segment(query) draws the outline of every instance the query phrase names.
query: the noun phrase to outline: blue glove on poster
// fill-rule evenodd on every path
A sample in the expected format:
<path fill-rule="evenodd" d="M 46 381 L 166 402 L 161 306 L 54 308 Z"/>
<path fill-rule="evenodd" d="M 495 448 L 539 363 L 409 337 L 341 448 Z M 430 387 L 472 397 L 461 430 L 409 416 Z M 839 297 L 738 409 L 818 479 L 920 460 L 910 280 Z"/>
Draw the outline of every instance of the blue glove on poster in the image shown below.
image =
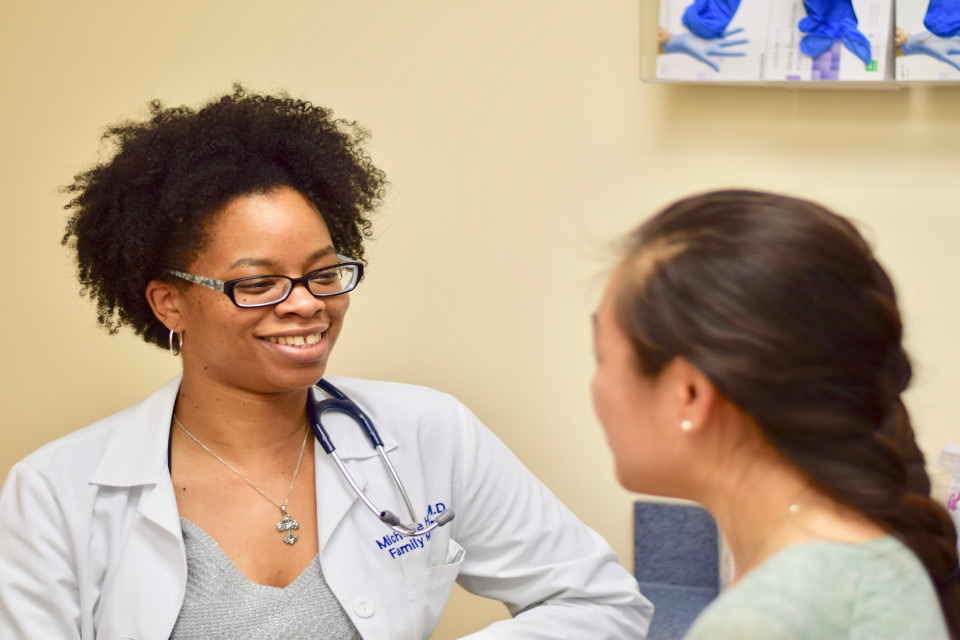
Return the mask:
<path fill-rule="evenodd" d="M 904 55 L 921 54 L 927 55 L 947 64 L 960 71 L 960 35 L 949 38 L 942 38 L 927 32 L 921 32 L 911 36 L 899 46 Z"/>
<path fill-rule="evenodd" d="M 741 0 L 696 0 L 687 7 L 682 18 L 682 22 L 690 32 L 703 39 L 716 39 L 724 37 L 727 28 L 739 6 Z"/>
<path fill-rule="evenodd" d="M 948 38 L 960 34 L 960 0 L 930 0 L 924 20 L 924 25 L 931 33 L 944 38 Z"/>
<path fill-rule="evenodd" d="M 747 55 L 743 52 L 729 51 L 724 50 L 729 47 L 746 43 L 750 41 L 746 38 L 733 40 L 729 37 L 740 32 L 744 29 L 741 28 L 722 34 L 720 39 L 709 40 L 700 38 L 691 33 L 685 33 L 673 36 L 661 45 L 665 53 L 684 53 L 708 65 L 716 71 L 719 71 L 719 66 L 709 57 L 741 57 Z"/>
<path fill-rule="evenodd" d="M 808 34 L 801 40 L 800 47 L 802 52 L 812 58 L 816 58 L 828 50 L 837 39 L 841 40 L 848 49 L 863 61 L 865 65 L 869 65 L 872 59 L 870 41 L 857 29 L 858 21 L 851 0 L 803 0 L 808 15 L 798 23 L 799 30 Z"/>

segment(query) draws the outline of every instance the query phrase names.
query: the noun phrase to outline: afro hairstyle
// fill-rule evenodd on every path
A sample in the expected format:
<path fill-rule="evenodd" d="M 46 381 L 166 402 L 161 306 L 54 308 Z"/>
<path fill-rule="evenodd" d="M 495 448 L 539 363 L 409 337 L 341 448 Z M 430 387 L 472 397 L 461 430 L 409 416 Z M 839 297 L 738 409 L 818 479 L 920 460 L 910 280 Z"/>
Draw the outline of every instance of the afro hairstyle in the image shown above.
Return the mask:
<path fill-rule="evenodd" d="M 236 84 L 232 93 L 219 97 L 197 110 L 186 107 L 167 108 L 157 99 L 149 104 L 149 118 L 142 121 L 124 121 L 107 128 L 102 139 L 115 151 L 109 159 L 80 174 L 63 190 L 73 198 L 65 207 L 71 213 L 62 242 L 74 251 L 82 294 L 96 301 L 99 323 L 112 333 L 127 325 L 146 341 L 165 348 L 168 330 L 155 316 L 146 299 L 145 290 L 150 280 L 166 278 L 165 268 L 185 269 L 199 255 L 204 243 L 205 225 L 214 214 L 234 198 L 285 186 L 292 187 L 309 199 L 320 211 L 338 252 L 363 262 L 363 241 L 371 235 L 370 214 L 381 204 L 387 184 L 384 173 L 375 167 L 362 147 L 369 134 L 352 122 L 334 118 L 329 110 L 285 95 L 255 95 Z"/>

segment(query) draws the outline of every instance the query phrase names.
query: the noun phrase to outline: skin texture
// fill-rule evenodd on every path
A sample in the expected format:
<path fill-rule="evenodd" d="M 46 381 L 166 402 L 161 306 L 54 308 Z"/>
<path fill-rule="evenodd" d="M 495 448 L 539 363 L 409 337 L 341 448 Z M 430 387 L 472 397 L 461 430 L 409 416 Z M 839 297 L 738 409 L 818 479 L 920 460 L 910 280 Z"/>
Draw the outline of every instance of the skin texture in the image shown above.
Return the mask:
<path fill-rule="evenodd" d="M 615 287 L 611 286 L 607 290 L 594 318 L 594 345 L 596 368 L 591 387 L 594 408 L 604 428 L 608 443 L 613 453 L 617 478 L 624 487 L 637 492 L 653 492 L 675 461 L 676 448 L 683 442 L 677 438 L 676 427 L 682 420 L 677 410 L 668 400 L 668 375 L 652 379 L 642 375 L 628 339 L 616 321 L 614 314 Z"/>
<path fill-rule="evenodd" d="M 594 344 L 596 367 L 591 386 L 594 408 L 604 428 L 608 443 L 613 453 L 618 480 L 626 488 L 636 492 L 694 499 L 702 478 L 690 461 L 698 456 L 702 442 L 692 437 L 695 433 L 716 448 L 728 445 L 716 439 L 717 433 L 702 429 L 727 407 L 714 387 L 700 371 L 684 358 L 675 358 L 655 377 L 645 375 L 629 340 L 617 319 L 616 308 L 619 291 L 628 270 L 621 268 L 613 275 L 594 317 Z M 685 421 L 690 421 L 691 429 L 684 432 L 679 426 Z"/>
<path fill-rule="evenodd" d="M 236 388 L 251 393 L 281 393 L 290 389 L 304 389 L 322 376 L 329 352 L 338 337 L 349 302 L 349 294 L 323 299 L 314 298 L 303 286 L 296 286 L 287 299 L 274 306 L 246 309 L 237 307 L 223 294 L 201 286 L 154 282 L 147 291 L 168 294 L 172 312 L 161 319 L 168 328 L 184 334 L 184 366 L 185 384 L 207 393 L 218 387 Z M 234 199 L 212 218 L 210 240 L 199 257 L 189 265 L 189 272 L 223 280 L 271 274 L 299 277 L 309 271 L 338 263 L 330 235 L 318 211 L 305 197 L 288 187 Z M 323 340 L 305 349 L 266 342 L 265 337 L 315 334 L 323 332 Z"/>
<path fill-rule="evenodd" d="M 285 499 L 307 427 L 305 408 L 308 387 L 322 377 L 349 304 L 349 294 L 318 300 L 299 284 L 285 301 L 273 306 L 249 309 L 238 308 L 223 294 L 197 285 L 152 281 L 145 292 L 158 318 L 169 328 L 183 333 L 183 380 L 175 411 L 182 423 L 212 450 L 232 464 L 279 504 Z M 280 511 L 173 425 L 172 430 L 172 473 L 181 515 L 194 522 L 214 538 L 243 573 L 254 582 L 282 587 L 291 583 L 306 567 L 318 551 L 313 473 L 313 437 L 308 440 L 288 511 L 300 524 L 299 543 L 285 546 L 273 525 L 280 519 Z M 321 215 L 309 200 L 288 186 L 234 199 L 213 215 L 208 227 L 208 241 L 188 271 L 223 280 L 258 275 L 284 275 L 296 277 L 337 262 L 330 235 Z M 308 335 L 322 332 L 322 340 L 306 348 L 270 343 L 267 337 Z"/>

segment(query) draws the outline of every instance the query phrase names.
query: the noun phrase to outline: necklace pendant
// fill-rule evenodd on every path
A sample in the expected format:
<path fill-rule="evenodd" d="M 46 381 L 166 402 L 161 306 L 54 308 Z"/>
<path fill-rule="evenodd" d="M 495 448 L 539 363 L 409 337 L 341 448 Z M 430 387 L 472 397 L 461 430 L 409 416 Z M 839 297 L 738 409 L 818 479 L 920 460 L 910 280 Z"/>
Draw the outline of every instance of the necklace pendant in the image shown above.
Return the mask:
<path fill-rule="evenodd" d="M 289 514 L 283 508 L 283 516 L 280 522 L 277 523 L 276 528 L 278 532 L 284 533 L 283 542 L 287 544 L 292 545 L 297 542 L 300 536 L 293 534 L 293 530 L 298 530 L 300 526 L 298 520 L 293 520 Z"/>

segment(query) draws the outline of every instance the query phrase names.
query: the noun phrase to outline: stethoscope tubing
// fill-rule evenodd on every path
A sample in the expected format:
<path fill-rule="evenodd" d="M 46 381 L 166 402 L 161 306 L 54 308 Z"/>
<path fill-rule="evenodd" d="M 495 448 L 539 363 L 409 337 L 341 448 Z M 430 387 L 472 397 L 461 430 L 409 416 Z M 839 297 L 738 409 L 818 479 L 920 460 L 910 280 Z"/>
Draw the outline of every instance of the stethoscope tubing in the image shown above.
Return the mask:
<path fill-rule="evenodd" d="M 308 393 L 307 411 L 311 429 L 324 451 L 332 458 L 353 491 L 374 515 L 394 531 L 406 537 L 417 537 L 425 535 L 453 520 L 454 514 L 452 510 L 448 509 L 439 514 L 434 522 L 423 528 L 417 525 L 418 519 L 410 499 L 397 473 L 384 449 L 382 441 L 372 421 L 363 410 L 331 383 L 321 378 L 316 385 L 331 397 L 318 401 L 313 395 L 312 389 Z M 353 478 L 346 466 L 336 452 L 336 448 L 322 424 L 322 414 L 328 411 L 343 413 L 358 423 L 375 449 L 401 495 L 411 517 L 411 524 L 405 524 L 391 511 L 379 509 L 365 494 Z"/>

